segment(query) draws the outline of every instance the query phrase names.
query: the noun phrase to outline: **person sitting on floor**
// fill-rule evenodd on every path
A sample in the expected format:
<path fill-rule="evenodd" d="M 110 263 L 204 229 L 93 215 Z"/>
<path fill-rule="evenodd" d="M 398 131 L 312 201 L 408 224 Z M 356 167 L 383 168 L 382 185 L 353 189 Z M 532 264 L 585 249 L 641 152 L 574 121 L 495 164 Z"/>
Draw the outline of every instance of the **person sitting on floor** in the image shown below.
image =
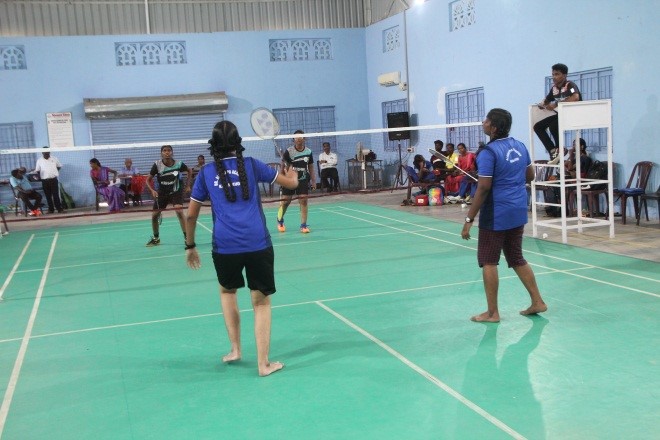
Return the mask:
<path fill-rule="evenodd" d="M 33 189 L 29 181 L 25 176 L 26 170 L 24 166 L 11 171 L 10 184 L 16 192 L 18 197 L 22 200 L 25 205 L 28 215 L 35 216 L 41 215 L 42 197 L 37 191 Z M 36 202 L 32 204 L 31 199 Z"/>
<path fill-rule="evenodd" d="M 425 160 L 423 156 L 418 154 L 414 156 L 413 162 L 413 166 L 418 176 L 419 182 L 434 182 L 436 178 L 435 174 L 432 171 L 433 167 L 430 161 Z"/>
<path fill-rule="evenodd" d="M 124 191 L 118 186 L 113 185 L 117 182 L 117 171 L 101 165 L 97 158 L 92 158 L 90 161 L 90 175 L 95 186 L 97 192 L 103 196 L 107 202 L 110 212 L 118 212 L 123 208 L 125 197 Z M 110 173 L 114 174 L 111 182 L 109 177 Z"/>

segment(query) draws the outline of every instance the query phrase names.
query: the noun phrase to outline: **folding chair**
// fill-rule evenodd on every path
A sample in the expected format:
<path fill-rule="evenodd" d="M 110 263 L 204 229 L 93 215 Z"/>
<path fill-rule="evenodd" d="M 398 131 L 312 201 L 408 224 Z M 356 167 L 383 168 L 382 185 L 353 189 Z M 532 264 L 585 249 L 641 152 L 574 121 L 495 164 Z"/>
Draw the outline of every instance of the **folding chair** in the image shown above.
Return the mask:
<path fill-rule="evenodd" d="M 621 209 L 622 223 L 626 225 L 626 209 L 628 197 L 633 199 L 633 206 L 635 213 L 635 217 L 637 220 L 641 216 L 639 201 L 640 196 L 645 194 L 650 174 L 653 166 L 653 162 L 647 161 L 643 161 L 635 164 L 627 184 L 626 188 L 614 189 L 613 194 L 621 199 Z"/>
<path fill-rule="evenodd" d="M 649 200 L 655 200 L 658 206 L 659 214 L 660 214 L 660 186 L 659 186 L 655 193 L 649 193 L 641 195 L 640 200 L 640 207 L 639 214 L 637 217 L 637 225 L 639 226 L 641 215 L 641 210 L 643 206 L 646 217 L 646 220 L 649 221 L 647 202 Z M 659 216 L 660 221 L 660 215 Z"/>
<path fill-rule="evenodd" d="M 19 204 L 20 206 L 21 204 L 22 208 L 23 215 L 27 217 L 27 210 L 28 212 L 27 206 L 20 196 L 19 197 L 19 193 L 14 186 L 10 184 L 15 202 L 15 213 L 16 217 L 18 214 Z M 40 210 L 41 214 L 43 214 L 43 210 L 41 205 L 37 208 Z"/>

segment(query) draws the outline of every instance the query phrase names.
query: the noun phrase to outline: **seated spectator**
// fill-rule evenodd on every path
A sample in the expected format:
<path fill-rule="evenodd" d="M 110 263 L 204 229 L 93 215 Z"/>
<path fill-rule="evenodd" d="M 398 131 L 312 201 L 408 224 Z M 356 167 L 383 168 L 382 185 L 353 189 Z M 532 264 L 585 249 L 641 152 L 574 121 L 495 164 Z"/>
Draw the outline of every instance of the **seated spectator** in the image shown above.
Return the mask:
<path fill-rule="evenodd" d="M 322 145 L 323 149 L 323 153 L 320 154 L 318 160 L 320 168 L 320 175 L 322 183 L 322 188 L 328 188 L 327 192 L 338 191 L 339 179 L 338 171 L 336 167 L 338 160 L 337 154 L 331 151 L 330 142 L 324 142 Z"/>
<path fill-rule="evenodd" d="M 580 168 L 581 178 L 585 178 L 590 167 L 592 163 L 592 159 L 588 155 L 586 148 L 587 147 L 586 142 L 583 138 L 579 138 L 580 150 Z M 573 146 L 569 152 L 569 159 L 565 163 L 566 172 L 568 177 L 572 178 L 576 178 L 576 173 L 577 169 L 576 167 L 575 152 L 576 148 L 574 139 Z"/>
<path fill-rule="evenodd" d="M 457 166 L 470 174 L 471 176 L 476 177 L 476 156 L 474 153 L 468 152 L 465 144 L 461 143 L 458 146 L 459 158 Z M 477 181 L 463 174 L 459 186 L 459 192 L 458 197 L 462 203 L 470 204 L 475 194 L 477 185 Z"/>
<path fill-rule="evenodd" d="M 22 200 L 25 205 L 28 215 L 35 216 L 41 215 L 42 197 L 37 191 L 33 189 L 29 181 L 25 176 L 26 170 L 25 166 L 11 171 L 10 184 L 16 192 L 18 197 Z M 31 199 L 36 202 L 32 204 Z"/>
<path fill-rule="evenodd" d="M 464 180 L 465 176 L 461 171 L 454 166 L 454 164 L 464 171 L 469 172 L 475 171 L 476 167 L 476 163 L 475 154 L 468 152 L 468 151 L 464 143 L 458 143 L 458 155 L 457 159 L 452 166 L 451 170 L 445 181 L 445 187 L 449 193 L 458 193 L 461 182 Z"/>
<path fill-rule="evenodd" d="M 432 165 L 430 161 L 425 160 L 423 156 L 418 154 L 414 156 L 413 162 L 413 166 L 420 182 L 434 182 L 436 179 L 436 177 L 432 170 L 433 169 Z"/>
<path fill-rule="evenodd" d="M 119 186 L 115 186 L 114 183 L 116 184 L 118 172 L 109 168 L 101 166 L 100 162 L 95 158 L 90 159 L 90 176 L 95 186 L 97 192 L 103 196 L 107 202 L 110 212 L 118 212 L 123 208 L 125 197 L 125 193 Z M 111 173 L 114 175 L 111 182 L 109 176 Z"/>
<path fill-rule="evenodd" d="M 137 206 L 139 198 L 140 193 L 136 193 L 132 188 L 134 181 L 133 176 L 139 175 L 139 172 L 137 168 L 133 166 L 132 159 L 130 158 L 126 158 L 124 163 L 124 167 L 119 172 L 118 176 L 121 181 L 120 187 L 125 194 L 127 199 L 130 197 L 129 193 L 132 193 L 133 201 L 133 205 Z"/>

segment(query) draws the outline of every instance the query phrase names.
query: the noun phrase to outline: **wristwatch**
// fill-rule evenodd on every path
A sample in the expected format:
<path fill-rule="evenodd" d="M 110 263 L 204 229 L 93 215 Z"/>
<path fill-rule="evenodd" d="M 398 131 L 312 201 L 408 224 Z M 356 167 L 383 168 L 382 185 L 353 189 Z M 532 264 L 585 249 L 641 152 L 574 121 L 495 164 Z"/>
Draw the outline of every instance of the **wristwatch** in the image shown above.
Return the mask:
<path fill-rule="evenodd" d="M 472 219 L 469 217 L 465 217 L 465 223 L 472 223 L 474 219 Z"/>

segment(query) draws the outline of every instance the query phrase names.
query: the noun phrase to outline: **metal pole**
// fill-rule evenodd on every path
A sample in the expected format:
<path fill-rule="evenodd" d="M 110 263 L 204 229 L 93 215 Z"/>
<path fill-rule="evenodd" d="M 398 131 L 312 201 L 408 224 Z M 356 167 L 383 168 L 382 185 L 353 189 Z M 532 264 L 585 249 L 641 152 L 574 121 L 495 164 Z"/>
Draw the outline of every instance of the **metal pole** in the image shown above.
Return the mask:
<path fill-rule="evenodd" d="M 148 0 L 144 0 L 145 14 L 146 33 L 148 34 L 152 33 L 150 31 L 150 24 L 149 9 Z"/>

